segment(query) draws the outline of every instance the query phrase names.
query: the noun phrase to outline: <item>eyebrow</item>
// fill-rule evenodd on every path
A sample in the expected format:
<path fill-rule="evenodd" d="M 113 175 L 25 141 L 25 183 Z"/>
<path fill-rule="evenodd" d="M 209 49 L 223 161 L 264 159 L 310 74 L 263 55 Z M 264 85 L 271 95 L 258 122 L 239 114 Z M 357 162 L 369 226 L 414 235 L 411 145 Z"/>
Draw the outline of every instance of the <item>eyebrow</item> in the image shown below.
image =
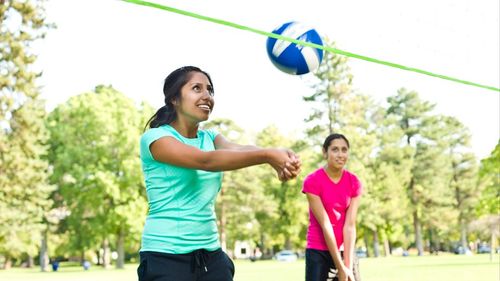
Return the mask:
<path fill-rule="evenodd" d="M 331 148 L 350 148 L 347 146 L 331 146 Z"/>
<path fill-rule="evenodd" d="M 192 86 L 197 85 L 205 85 L 205 83 L 201 82 L 191 82 L 188 84 Z M 206 84 L 208 88 L 209 87 L 214 87 L 210 84 Z"/>

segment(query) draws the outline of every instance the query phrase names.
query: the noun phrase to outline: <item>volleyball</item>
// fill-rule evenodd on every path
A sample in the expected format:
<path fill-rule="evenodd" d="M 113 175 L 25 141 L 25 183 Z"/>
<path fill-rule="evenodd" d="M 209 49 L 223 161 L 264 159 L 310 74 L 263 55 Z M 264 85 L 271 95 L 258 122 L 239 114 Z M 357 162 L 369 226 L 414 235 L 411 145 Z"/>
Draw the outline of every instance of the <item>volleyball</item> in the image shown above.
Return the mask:
<path fill-rule="evenodd" d="M 267 53 L 271 61 L 277 68 L 286 73 L 296 75 L 302 75 L 314 70 L 320 65 L 323 57 L 323 51 L 324 50 L 312 47 L 299 45 L 285 40 L 268 37 L 267 40 Z M 323 46 L 322 39 L 316 30 L 301 23 L 295 21 L 291 21 L 284 24 L 272 31 L 272 33 L 298 40 L 312 43 Z"/>

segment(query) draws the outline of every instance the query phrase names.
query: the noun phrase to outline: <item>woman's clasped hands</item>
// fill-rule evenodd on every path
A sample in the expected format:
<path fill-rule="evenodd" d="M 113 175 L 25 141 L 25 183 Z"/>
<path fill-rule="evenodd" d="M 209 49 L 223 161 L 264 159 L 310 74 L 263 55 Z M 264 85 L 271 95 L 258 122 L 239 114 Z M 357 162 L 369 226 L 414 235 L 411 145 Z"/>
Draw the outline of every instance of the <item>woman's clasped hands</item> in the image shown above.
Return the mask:
<path fill-rule="evenodd" d="M 287 181 L 293 179 L 297 177 L 301 170 L 301 163 L 300 159 L 297 154 L 292 151 L 288 149 L 270 149 L 269 152 L 270 159 L 269 163 L 275 170 L 280 181 Z"/>

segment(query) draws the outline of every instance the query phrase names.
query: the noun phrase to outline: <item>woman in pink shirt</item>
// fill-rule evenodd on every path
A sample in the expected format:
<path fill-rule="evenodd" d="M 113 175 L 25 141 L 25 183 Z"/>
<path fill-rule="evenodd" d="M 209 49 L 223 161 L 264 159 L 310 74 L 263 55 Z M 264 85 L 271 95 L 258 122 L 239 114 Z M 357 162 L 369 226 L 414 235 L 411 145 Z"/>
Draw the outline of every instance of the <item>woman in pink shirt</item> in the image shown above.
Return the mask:
<path fill-rule="evenodd" d="M 360 281 L 357 271 L 357 263 L 354 263 L 354 251 L 356 235 L 356 216 L 362 190 L 361 183 L 355 175 L 344 168 L 349 157 L 349 142 L 343 134 L 331 134 L 325 140 L 323 147 L 323 153 L 326 160 L 326 165 L 309 174 L 304 181 L 302 192 L 307 195 L 309 206 L 309 215 L 310 221 L 307 234 L 306 263 L 306 281 L 323 281 L 327 280 L 350 281 Z"/>

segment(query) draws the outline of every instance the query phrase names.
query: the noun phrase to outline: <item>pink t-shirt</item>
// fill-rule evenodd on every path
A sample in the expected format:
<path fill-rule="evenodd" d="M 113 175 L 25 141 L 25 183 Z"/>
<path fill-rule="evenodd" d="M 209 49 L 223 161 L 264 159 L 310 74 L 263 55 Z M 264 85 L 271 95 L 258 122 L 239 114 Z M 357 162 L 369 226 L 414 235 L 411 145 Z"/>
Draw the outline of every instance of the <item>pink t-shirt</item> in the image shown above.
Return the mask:
<path fill-rule="evenodd" d="M 346 212 L 350 204 L 351 198 L 359 196 L 362 191 L 362 186 L 356 175 L 346 170 L 344 170 L 338 183 L 334 183 L 327 175 L 322 167 L 307 176 L 304 181 L 302 192 L 319 196 L 331 222 L 336 240 L 337 245 L 339 249 L 343 243 L 343 229 L 346 217 Z M 307 249 L 328 250 L 323 234 L 322 230 L 311 209 L 309 209 L 309 218 L 310 222 L 308 227 L 307 236 Z"/>

